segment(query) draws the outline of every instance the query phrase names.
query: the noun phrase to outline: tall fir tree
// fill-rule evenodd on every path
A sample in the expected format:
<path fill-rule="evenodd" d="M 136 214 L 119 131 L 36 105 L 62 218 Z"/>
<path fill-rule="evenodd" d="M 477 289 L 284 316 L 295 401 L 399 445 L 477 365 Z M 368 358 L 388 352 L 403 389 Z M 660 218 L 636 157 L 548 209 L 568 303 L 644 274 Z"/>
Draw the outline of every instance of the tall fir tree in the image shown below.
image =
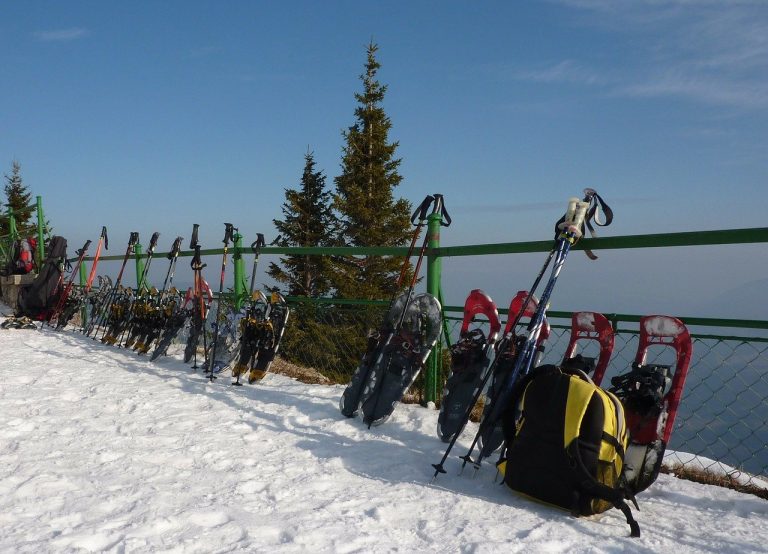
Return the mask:
<path fill-rule="evenodd" d="M 8 207 L 12 208 L 18 232 L 22 235 L 27 234 L 33 227 L 28 223 L 32 215 L 31 211 L 26 211 L 23 209 L 29 206 L 31 199 L 31 194 L 23 183 L 20 172 L 21 168 L 19 161 L 13 160 L 12 165 L 12 170 L 10 175 L 6 174 L 4 176 L 6 183 L 4 187 L 6 198 L 6 212 Z M 9 230 L 6 223 L 0 234 L 6 234 Z"/>
<path fill-rule="evenodd" d="M 331 193 L 326 190 L 325 177 L 322 171 L 315 171 L 315 161 L 312 151 L 305 154 L 305 164 L 299 189 L 285 189 L 285 201 L 282 206 L 283 220 L 272 220 L 280 236 L 274 243 L 281 247 L 299 247 L 330 246 L 334 244 L 337 220 L 331 208 Z M 331 289 L 328 273 L 329 257 L 314 255 L 291 255 L 280 259 L 283 267 L 271 262 L 267 273 L 277 281 L 286 284 L 289 295 L 314 297 L 326 295 Z"/>
<path fill-rule="evenodd" d="M 334 206 L 340 216 L 340 243 L 352 246 L 400 246 L 407 242 L 410 231 L 410 204 L 407 200 L 394 198 L 394 188 L 400 184 L 402 178 L 398 171 L 401 159 L 394 157 L 398 142 L 389 142 L 389 134 L 392 124 L 382 106 L 387 87 L 379 83 L 376 78 L 380 65 L 376 58 L 378 46 L 372 42 L 367 47 L 367 59 L 364 72 L 360 77 L 363 83 L 363 92 L 354 94 L 358 104 L 355 113 L 356 122 L 343 133 L 344 140 L 341 175 L 335 178 L 336 192 L 334 196 Z M 346 298 L 387 299 L 394 293 L 402 259 L 389 257 L 371 256 L 358 261 L 347 257 L 333 258 L 331 277 L 337 296 Z"/>

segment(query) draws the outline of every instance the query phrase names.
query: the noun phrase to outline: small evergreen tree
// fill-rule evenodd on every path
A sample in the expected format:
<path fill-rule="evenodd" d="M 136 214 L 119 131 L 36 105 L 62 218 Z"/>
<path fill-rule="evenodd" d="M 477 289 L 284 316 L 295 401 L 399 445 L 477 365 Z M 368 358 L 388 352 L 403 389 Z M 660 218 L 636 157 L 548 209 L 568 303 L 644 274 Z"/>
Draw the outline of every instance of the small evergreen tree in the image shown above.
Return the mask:
<path fill-rule="evenodd" d="M 31 194 L 23 183 L 20 173 L 21 166 L 15 159 L 12 163 L 12 170 L 11 175 L 5 174 L 6 183 L 4 188 L 7 200 L 7 206 L 13 210 L 17 228 L 20 234 L 24 235 L 32 228 L 28 223 L 31 217 L 31 212 L 23 209 L 29 206 L 31 199 Z M 8 232 L 7 226 L 3 231 Z"/>
<path fill-rule="evenodd" d="M 340 215 L 340 243 L 353 246 L 398 246 L 406 243 L 410 232 L 409 221 L 410 205 L 407 200 L 394 198 L 393 190 L 403 180 L 398 171 L 401 159 L 394 157 L 398 142 L 389 142 L 388 135 L 392 125 L 382 106 L 387 87 L 375 79 L 380 65 L 376 59 L 378 46 L 372 42 L 368 45 L 365 73 L 360 76 L 363 83 L 363 92 L 354 94 L 358 104 L 355 110 L 355 123 L 345 131 L 341 175 L 335 178 L 336 192 L 333 205 Z M 331 277 L 337 295 L 344 298 L 387 299 L 394 293 L 402 259 L 371 256 L 360 260 L 337 257 L 333 260 Z"/>
<path fill-rule="evenodd" d="M 305 164 L 299 189 L 285 189 L 285 201 L 282 206 L 283 220 L 272 220 L 280 236 L 274 243 L 281 247 L 300 247 L 329 246 L 333 245 L 337 222 L 331 207 L 331 193 L 325 189 L 325 177 L 321 171 L 315 171 L 315 163 L 313 153 L 309 151 L 305 156 Z M 290 295 L 315 297 L 326 295 L 331 289 L 328 273 L 329 258 L 325 256 L 309 255 L 291 255 L 280 259 L 283 267 L 271 262 L 267 273 L 277 281 L 286 284 Z"/>
<path fill-rule="evenodd" d="M 325 177 L 321 171 L 316 171 L 314 156 L 310 151 L 305 156 L 305 164 L 299 188 L 285 190 L 285 201 L 282 206 L 283 220 L 272 220 L 280 236 L 274 243 L 282 247 L 333 246 L 337 235 L 337 220 L 331 207 L 332 200 L 331 193 L 326 190 Z M 293 305 L 293 312 L 281 346 L 282 356 L 294 363 L 322 368 L 339 367 L 347 354 L 348 347 L 344 337 L 339 336 L 342 330 L 329 312 L 309 301 Z M 331 289 L 329 278 L 330 257 L 314 255 L 291 255 L 281 258 L 281 265 L 271 263 L 267 273 L 278 282 L 286 284 L 289 295 L 315 297 L 327 295 Z M 325 375 L 341 382 L 348 378 L 347 372 L 340 378 L 331 372 Z"/>

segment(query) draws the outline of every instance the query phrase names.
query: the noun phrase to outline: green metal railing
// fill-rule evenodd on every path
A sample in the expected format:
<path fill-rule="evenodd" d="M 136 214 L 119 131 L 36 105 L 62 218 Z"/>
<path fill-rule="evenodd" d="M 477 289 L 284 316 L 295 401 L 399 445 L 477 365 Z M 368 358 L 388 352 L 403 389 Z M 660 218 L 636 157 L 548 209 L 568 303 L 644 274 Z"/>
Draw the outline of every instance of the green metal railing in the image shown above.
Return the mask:
<path fill-rule="evenodd" d="M 623 249 L 768 243 L 768 227 L 624 236 L 584 239 L 575 244 L 574 249 Z M 444 257 L 471 256 L 523 253 L 548 252 L 552 245 L 551 241 L 537 241 L 440 247 L 440 214 L 431 214 L 428 220 L 427 274 L 426 291 L 440 298 L 442 278 L 440 260 Z M 261 248 L 262 255 L 333 255 L 356 256 L 405 256 L 409 251 L 403 247 L 282 247 L 266 246 Z M 239 305 L 247 291 L 243 256 L 247 252 L 242 246 L 242 236 L 238 233 L 233 247 L 235 304 Z M 767 322 L 744 320 L 717 320 L 698 318 L 683 318 L 691 325 L 717 326 L 721 327 L 736 326 L 743 328 L 763 329 L 768 328 Z M 437 401 L 439 358 L 433 353 L 427 363 L 425 399 L 429 402 Z M 142 275 L 143 261 L 141 246 L 137 245 L 135 255 L 137 276 Z M 613 314 L 614 321 L 638 322 L 640 316 L 621 314 Z M 223 255 L 223 248 L 201 250 L 201 256 Z M 122 260 L 122 255 L 102 256 L 101 260 Z M 190 257 L 195 253 L 190 250 L 179 253 L 183 257 Z M 339 304 L 350 300 L 332 299 L 327 301 Z M 558 317 L 559 312 L 550 312 L 551 317 Z M 446 312 L 459 307 L 445 307 Z M 155 253 L 156 258 L 167 253 Z"/>

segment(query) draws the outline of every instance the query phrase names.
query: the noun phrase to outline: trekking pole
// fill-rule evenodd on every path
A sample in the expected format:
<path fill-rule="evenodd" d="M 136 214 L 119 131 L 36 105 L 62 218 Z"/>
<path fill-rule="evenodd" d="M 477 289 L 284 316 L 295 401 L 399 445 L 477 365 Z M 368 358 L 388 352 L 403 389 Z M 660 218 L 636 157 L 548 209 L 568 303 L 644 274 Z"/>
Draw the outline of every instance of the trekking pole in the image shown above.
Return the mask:
<path fill-rule="evenodd" d="M 97 267 L 100 258 L 102 246 L 108 251 L 108 239 L 106 226 L 103 226 L 101 234 L 98 242 L 96 251 L 90 273 L 87 279 L 85 293 L 89 292 L 96 275 Z"/>
<path fill-rule="evenodd" d="M 355 372 L 351 381 L 344 391 L 340 403 L 340 412 L 346 417 L 353 417 L 358 411 L 362 394 L 371 372 L 379 358 L 384 347 L 391 341 L 393 331 L 389 330 L 385 339 L 380 334 L 375 337 L 370 337 L 369 342 L 375 340 L 375 345 L 369 348 L 364 356 L 365 361 L 369 351 L 371 363 L 362 362 L 360 369 L 365 365 L 365 369 L 360 373 Z M 434 200 L 433 195 L 428 195 L 414 212 L 411 217 L 411 222 L 415 227 L 409 248 L 403 263 L 396 287 L 390 300 L 388 311 L 392 309 L 398 296 L 404 279 L 407 274 L 407 269 L 413 254 L 414 248 L 428 215 L 428 211 Z M 420 252 L 419 265 L 428 241 L 426 238 Z M 409 300 L 415 281 L 408 292 Z M 407 302 L 403 309 L 403 315 L 407 306 Z M 357 374 L 361 376 L 356 379 Z"/>
<path fill-rule="evenodd" d="M 483 377 L 480 385 L 475 393 L 462 418 L 462 423 L 459 429 L 463 429 L 466 424 L 469 420 L 473 409 L 483 392 L 487 384 L 494 372 L 499 359 L 498 354 Z M 440 461 L 436 464 L 431 465 L 435 468 L 435 472 L 432 478 L 432 483 L 437 478 L 438 474 L 445 473 L 444 464 L 458 439 L 461 434 L 460 430 L 454 434 L 445 451 Z M 505 335 L 499 343 L 497 351 L 504 351 L 507 347 L 508 341 L 511 340 L 509 336 Z"/>
<path fill-rule="evenodd" d="M 471 459 L 471 454 L 480 437 L 487 428 L 494 426 L 501 416 L 506 408 L 506 404 L 518 380 L 529 372 L 535 356 L 538 338 L 543 325 L 546 312 L 553 289 L 571 246 L 577 242 L 582 235 L 582 230 L 589 202 L 581 201 L 577 198 L 572 198 L 569 202 L 568 209 L 565 216 L 557 225 L 558 232 L 557 247 L 555 251 L 554 262 L 549 279 L 542 294 L 537 308 L 528 325 L 528 336 L 520 351 L 516 353 L 515 363 L 510 374 L 501 385 L 491 407 L 488 417 L 484 418 L 467 454 L 463 458 L 462 469 Z M 484 457 L 481 451 L 479 457 L 474 463 L 477 468 Z"/>
<path fill-rule="evenodd" d="M 108 250 L 108 243 L 107 230 L 106 226 L 103 226 L 94 257 L 90 273 L 87 279 L 83 294 L 81 310 L 81 317 L 83 321 L 83 330 L 84 332 L 95 311 L 95 304 L 92 308 L 92 313 L 87 315 L 88 302 L 86 301 L 96 275 L 97 267 L 100 259 L 102 247 L 103 246 L 105 250 Z"/>
<path fill-rule="evenodd" d="M 141 276 L 137 285 L 137 292 L 141 289 L 146 288 L 146 279 L 153 257 L 160 233 L 155 231 L 151 237 L 149 246 L 145 254 L 146 260 L 145 264 L 143 268 Z"/>
<path fill-rule="evenodd" d="M 117 293 L 117 289 L 121 284 L 123 273 L 128 261 L 139 238 L 138 232 L 131 232 L 129 238 L 127 249 L 123 259 L 122 264 L 117 276 L 115 284 L 107 297 L 103 308 L 97 317 L 92 317 L 85 334 L 88 335 L 104 323 L 105 319 Z"/>
<path fill-rule="evenodd" d="M 180 250 L 183 237 L 179 236 L 174 240 L 171 250 L 167 255 L 169 262 L 169 267 L 160 293 L 159 302 L 162 302 L 168 286 L 172 283 L 176 265 Z"/>
<path fill-rule="evenodd" d="M 403 325 L 405 318 L 413 293 L 429 239 L 429 235 L 426 235 L 422 244 L 417 261 L 406 296 L 406 300 L 393 331 L 389 333 L 385 343 L 381 349 L 378 358 L 371 368 L 376 366 L 383 356 L 384 350 L 391 342 L 394 336 L 398 334 Z M 440 214 L 446 217 L 447 220 L 445 226 L 450 225 L 451 220 L 447 213 L 444 206 L 442 194 L 435 194 L 433 197 L 434 204 L 432 214 Z M 375 398 L 374 402 L 373 413 L 377 412 L 380 396 L 379 392 L 383 389 L 383 385 L 386 377 L 387 371 L 383 371 L 381 379 L 376 382 L 369 398 Z M 422 203 L 421 209 L 424 214 L 429 204 Z M 367 421 L 364 418 L 364 423 L 367 423 L 369 430 L 374 420 Z"/>
<path fill-rule="evenodd" d="M 263 234 L 257 232 L 257 239 L 251 244 L 251 248 L 255 255 L 250 283 L 250 287 L 249 292 L 252 296 L 254 290 L 257 267 L 259 260 L 260 252 L 261 248 L 265 246 L 265 239 Z"/>
<path fill-rule="evenodd" d="M 221 311 L 221 305 L 223 302 L 223 293 L 227 258 L 229 243 L 232 239 L 234 232 L 238 231 L 236 230 L 231 223 L 225 223 L 225 235 L 223 241 L 224 245 L 220 278 L 219 296 L 216 313 L 214 320 L 215 328 L 212 347 L 212 352 L 208 362 L 208 367 L 209 379 L 211 382 L 218 377 L 214 375 L 214 365 L 216 356 L 217 346 L 220 329 L 219 318 Z"/>
<path fill-rule="evenodd" d="M 515 340 L 515 330 L 526 312 L 542 279 L 558 248 L 560 231 L 558 227 L 566 220 L 567 214 L 556 223 L 556 239 L 522 306 L 515 316 L 514 322 L 506 325 L 506 332 L 495 348 L 497 354 L 487 371 L 462 420 L 462 427 L 467 423 L 474 407 L 501 360 L 503 354 Z M 595 234 L 591 223 L 593 219 L 597 225 L 606 226 L 612 222 L 613 214 L 611 209 L 604 202 L 594 189 L 586 188 L 583 202 L 589 203 L 584 222 L 593 235 Z M 432 480 L 434 481 L 439 473 L 445 473 L 444 463 L 458 439 L 457 433 L 450 442 L 440 462 L 432 465 L 436 470 Z M 470 450 L 465 456 L 460 457 L 463 461 L 462 470 L 471 459 L 471 453 L 480 437 L 482 432 L 478 431 Z M 596 214 L 601 208 L 606 218 L 605 224 L 597 221 Z M 496 404 L 497 397 L 489 399 L 491 407 Z M 591 259 L 597 259 L 590 251 L 585 251 Z"/>
<path fill-rule="evenodd" d="M 91 240 L 87 240 L 82 248 L 76 251 L 78 258 L 76 263 L 72 270 L 70 277 L 64 289 L 61 293 L 54 309 L 51 313 L 47 320 L 48 325 L 51 326 L 54 319 L 58 319 L 65 305 L 74 284 L 74 279 L 79 273 L 80 268 L 87 253 L 87 251 L 92 241 Z"/>
<path fill-rule="evenodd" d="M 197 313 L 199 320 L 200 328 L 194 338 L 193 351 L 194 356 L 193 369 L 197 369 L 197 343 L 199 340 L 199 334 L 203 331 L 204 349 L 207 349 L 204 331 L 204 325 L 206 317 L 204 299 L 203 301 L 202 270 L 208 264 L 203 264 L 201 258 L 201 247 L 198 240 L 198 236 L 199 224 L 193 224 L 193 230 L 189 248 L 194 250 L 194 254 L 190 264 L 193 271 L 193 288 L 194 292 L 193 303 L 197 303 Z M 193 328 L 192 333 L 196 332 Z"/>

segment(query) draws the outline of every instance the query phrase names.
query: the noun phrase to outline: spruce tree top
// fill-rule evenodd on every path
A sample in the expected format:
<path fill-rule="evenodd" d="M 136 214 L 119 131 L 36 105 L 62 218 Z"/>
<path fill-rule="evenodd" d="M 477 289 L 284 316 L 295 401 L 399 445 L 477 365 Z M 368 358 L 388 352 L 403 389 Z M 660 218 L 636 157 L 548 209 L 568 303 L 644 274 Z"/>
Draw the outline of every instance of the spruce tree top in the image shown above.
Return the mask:
<path fill-rule="evenodd" d="M 7 200 L 7 206 L 13 209 L 15 219 L 18 227 L 21 229 L 26 226 L 31 217 L 31 211 L 21 211 L 30 205 L 31 199 L 31 194 L 23 183 L 20 173 L 20 164 L 15 159 L 12 163 L 12 170 L 11 175 L 5 175 L 6 184 L 4 188 Z"/>
<path fill-rule="evenodd" d="M 354 95 L 358 104 L 355 110 L 355 123 L 342 133 L 345 140 L 341 165 L 342 172 L 335 180 L 334 206 L 339 216 L 339 243 L 350 246 L 400 246 L 407 243 L 411 233 L 410 218 L 411 207 L 408 201 L 394 196 L 394 188 L 400 185 L 402 178 L 398 171 L 401 160 L 394 155 L 399 143 L 389 141 L 388 135 L 392 125 L 382 106 L 387 87 L 377 81 L 377 72 L 380 66 L 376 58 L 378 47 L 372 42 L 368 45 L 365 71 L 361 76 L 363 91 Z M 336 296 L 343 298 L 387 299 L 396 291 L 402 258 L 369 256 L 362 259 L 335 257 L 331 265 L 331 279 Z"/>
<path fill-rule="evenodd" d="M 343 243 L 355 246 L 393 246 L 403 244 L 408 237 L 410 205 L 407 200 L 394 198 L 393 189 L 399 185 L 403 177 L 397 172 L 402 159 L 394 157 L 398 142 L 389 142 L 388 135 L 392 125 L 382 106 L 387 87 L 377 82 L 376 75 L 380 65 L 376 59 L 377 45 L 371 42 L 367 48 L 367 60 L 364 73 L 360 77 L 363 83 L 363 92 L 354 94 L 358 104 L 355 110 L 356 122 L 344 132 L 345 144 L 343 148 L 342 173 L 335 180 L 336 187 L 335 206 L 341 217 Z"/>

